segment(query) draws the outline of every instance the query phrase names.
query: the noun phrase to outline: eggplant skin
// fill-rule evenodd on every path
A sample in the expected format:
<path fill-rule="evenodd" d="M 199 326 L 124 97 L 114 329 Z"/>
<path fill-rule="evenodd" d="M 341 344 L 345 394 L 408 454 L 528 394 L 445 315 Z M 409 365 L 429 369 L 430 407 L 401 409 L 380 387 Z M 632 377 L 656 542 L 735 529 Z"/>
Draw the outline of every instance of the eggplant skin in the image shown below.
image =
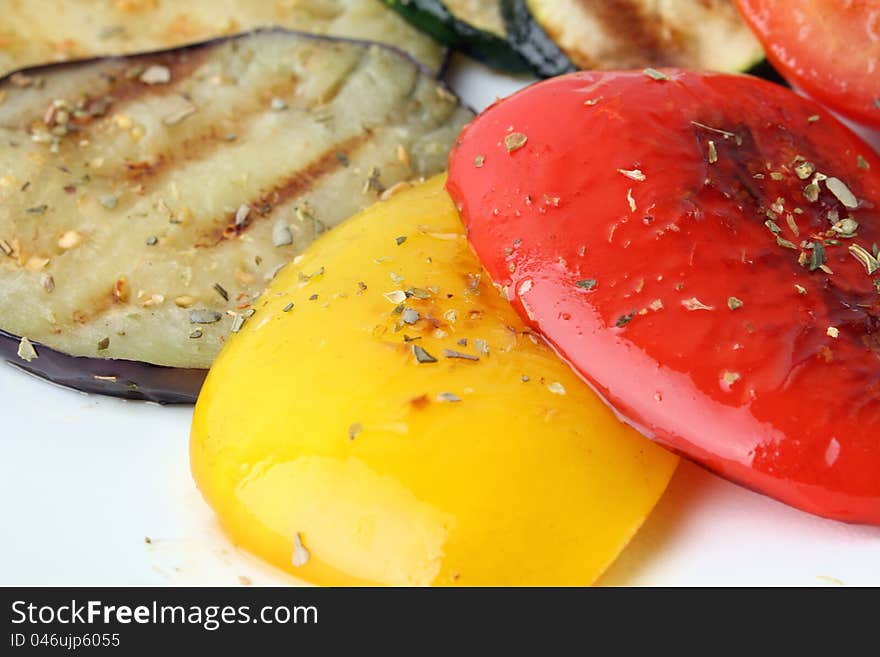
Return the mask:
<path fill-rule="evenodd" d="M 175 47 L 263 27 L 276 27 L 331 36 L 369 40 L 396 46 L 415 58 L 436 74 L 443 67 L 445 49 L 373 0 L 183 0 L 0 0 L 0 73 L 48 62 L 56 62 L 98 56 L 121 55 Z"/>
<path fill-rule="evenodd" d="M 269 29 L 164 51 L 43 66 L 19 71 L 0 79 L 0 324 L 12 363 L 39 375 L 79 389 L 132 398 L 171 402 L 193 402 L 202 379 L 231 331 L 260 328 L 245 324 L 267 282 L 320 235 L 408 181 L 444 171 L 449 148 L 472 115 L 431 73 L 401 51 L 380 44 Z M 15 355 L 19 335 L 58 354 L 23 363 Z"/>
<path fill-rule="evenodd" d="M 32 344 L 38 356 L 28 362 L 17 355 L 21 339 L 0 329 L 0 359 L 19 369 L 51 382 L 80 391 L 134 400 L 168 404 L 194 404 L 207 374 L 206 369 L 165 367 L 137 361 L 72 356 L 38 343 Z"/>

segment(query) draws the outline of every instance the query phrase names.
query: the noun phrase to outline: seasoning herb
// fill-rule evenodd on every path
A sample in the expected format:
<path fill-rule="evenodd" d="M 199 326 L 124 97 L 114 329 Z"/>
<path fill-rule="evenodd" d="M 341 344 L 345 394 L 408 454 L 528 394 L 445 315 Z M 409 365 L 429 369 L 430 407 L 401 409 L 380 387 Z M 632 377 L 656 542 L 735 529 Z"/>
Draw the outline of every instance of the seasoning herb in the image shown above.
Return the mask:
<path fill-rule="evenodd" d="M 816 270 L 822 268 L 827 260 L 826 252 L 822 243 L 817 242 L 812 245 L 812 253 L 809 262 L 809 269 L 811 272 Z"/>
<path fill-rule="evenodd" d="M 348 434 L 349 440 L 354 440 L 363 432 L 363 427 L 361 423 L 357 422 L 352 424 L 351 424 L 348 430 Z"/>
<path fill-rule="evenodd" d="M 623 327 L 630 323 L 635 315 L 635 309 L 629 313 L 621 316 L 616 320 L 615 327 Z"/>
<path fill-rule="evenodd" d="M 627 170 L 619 168 L 618 167 L 617 171 L 628 178 L 640 182 L 646 180 L 646 176 L 640 169 Z"/>
<path fill-rule="evenodd" d="M 413 309 L 409 308 L 405 308 L 402 312 L 401 318 L 403 322 L 410 325 L 414 324 L 418 322 L 420 318 L 419 312 Z"/>
<path fill-rule="evenodd" d="M 795 287 L 799 295 L 805 295 L 807 292 L 806 288 L 798 284 L 795 284 Z"/>
<path fill-rule="evenodd" d="M 771 219 L 769 219 L 764 222 L 764 225 L 775 235 L 779 235 L 783 230 Z"/>
<path fill-rule="evenodd" d="M 584 102 L 585 107 L 586 106 L 594 106 L 600 101 L 602 97 L 600 95 L 600 97 L 589 99 Z"/>
<path fill-rule="evenodd" d="M 509 153 L 511 153 L 520 149 L 526 145 L 528 138 L 525 134 L 519 132 L 515 132 L 505 136 L 504 141 L 506 149 Z"/>
<path fill-rule="evenodd" d="M 449 392 L 442 392 L 437 395 L 437 400 L 440 402 L 450 403 L 454 403 L 461 402 L 461 398 L 453 393 Z"/>
<path fill-rule="evenodd" d="M 408 298 L 410 297 L 420 299 L 422 300 L 430 298 L 431 295 L 430 292 L 421 288 L 412 287 L 405 290 L 405 294 Z"/>
<path fill-rule="evenodd" d="M 151 246 L 155 246 L 158 242 L 158 238 L 155 236 L 150 236 L 145 241 L 146 245 Z"/>
<path fill-rule="evenodd" d="M 291 562 L 294 567 L 302 567 L 310 560 L 310 553 L 303 543 L 301 534 L 297 532 L 294 537 L 294 549 Z"/>
<path fill-rule="evenodd" d="M 769 174 L 771 179 L 775 181 L 780 181 L 784 179 L 784 175 L 780 172 L 778 172 L 774 171 Z"/>
<path fill-rule="evenodd" d="M 451 359 L 460 359 L 474 361 L 478 361 L 480 357 L 453 350 L 448 349 L 444 349 L 444 357 Z"/>
<path fill-rule="evenodd" d="M 807 118 L 808 123 L 813 123 L 819 121 L 821 116 L 817 115 L 812 115 Z"/>
<path fill-rule="evenodd" d="M 55 284 L 54 277 L 50 274 L 44 272 L 41 275 L 40 282 L 41 286 L 47 293 L 51 293 L 55 288 Z"/>
<path fill-rule="evenodd" d="M 804 196 L 810 203 L 814 203 L 819 200 L 819 192 L 821 191 L 819 188 L 819 183 L 812 182 L 804 188 Z"/>
<path fill-rule="evenodd" d="M 727 301 L 727 305 L 732 312 L 740 308 L 744 305 L 743 301 L 738 298 L 734 296 L 730 296 Z"/>
<path fill-rule="evenodd" d="M 215 283 L 212 287 L 217 293 L 220 296 L 225 300 L 223 301 L 229 301 L 229 295 L 226 289 L 219 283 Z"/>
<path fill-rule="evenodd" d="M 437 359 L 428 353 L 425 349 L 418 345 L 413 344 L 412 351 L 418 363 L 436 363 Z"/>
<path fill-rule="evenodd" d="M 847 208 L 853 209 L 858 207 L 858 201 L 856 197 L 842 181 L 834 177 L 830 177 L 825 180 L 826 188 Z"/>
<path fill-rule="evenodd" d="M 63 249 L 66 250 L 72 249 L 82 243 L 83 239 L 82 235 L 73 229 L 62 234 L 58 241 L 58 246 Z"/>
<path fill-rule="evenodd" d="M 372 166 L 370 170 L 366 181 L 363 188 L 363 193 L 367 193 L 372 190 L 380 194 L 385 191 L 385 188 L 380 181 L 381 173 L 380 169 L 376 166 Z"/>
<path fill-rule="evenodd" d="M 880 268 L 880 260 L 858 244 L 851 244 L 848 249 L 853 256 L 863 264 L 868 274 L 871 275 Z"/>
<path fill-rule="evenodd" d="M 48 208 L 48 204 L 43 204 L 35 206 L 26 209 L 27 214 L 44 214 Z"/>
<path fill-rule="evenodd" d="M 288 312 L 293 309 L 294 305 L 293 301 L 288 303 L 282 308 L 282 312 Z"/>
<path fill-rule="evenodd" d="M 778 245 L 790 249 L 795 250 L 799 250 L 797 246 L 789 240 L 777 235 L 776 240 Z"/>
<path fill-rule="evenodd" d="M 738 147 L 742 144 L 742 138 L 735 133 L 717 128 L 695 121 L 691 121 L 691 125 L 720 135 L 727 139 L 733 139 Z"/>
<path fill-rule="evenodd" d="M 598 284 L 596 279 L 584 279 L 576 282 L 575 284 L 576 286 L 589 291 L 595 288 Z"/>
<path fill-rule="evenodd" d="M 667 81 L 671 79 L 664 73 L 653 68 L 647 68 L 643 70 L 644 75 L 656 81 Z"/>
<path fill-rule="evenodd" d="M 685 307 L 688 311 L 709 311 L 714 310 L 715 307 L 704 304 L 695 297 L 694 297 L 680 301 L 681 305 Z"/>
<path fill-rule="evenodd" d="M 859 155 L 857 158 L 857 164 L 858 168 L 866 170 L 870 169 L 870 165 L 868 162 L 863 156 Z"/>
<path fill-rule="evenodd" d="M 18 357 L 28 362 L 31 362 L 39 357 L 33 345 L 27 337 L 22 337 L 19 342 L 17 353 Z"/>
<path fill-rule="evenodd" d="M 98 341 L 97 346 L 97 350 L 101 351 L 109 348 L 110 344 L 110 337 L 105 337 Z"/>
<path fill-rule="evenodd" d="M 270 102 L 270 108 L 274 111 L 282 111 L 288 109 L 288 104 L 281 98 L 277 97 L 273 97 Z"/>
<path fill-rule="evenodd" d="M 474 163 L 476 168 L 480 168 L 484 165 L 485 161 L 485 156 L 481 155 L 477 155 L 475 158 Z"/>
<path fill-rule="evenodd" d="M 844 219 L 839 221 L 832 226 L 831 230 L 842 238 L 851 238 L 855 237 L 859 227 L 859 223 L 850 217 Z"/>
<path fill-rule="evenodd" d="M 406 236 L 399 236 L 395 238 L 396 244 L 399 246 L 406 242 L 407 238 Z"/>
<path fill-rule="evenodd" d="M 163 84 L 168 84 L 171 80 L 171 73 L 169 67 L 158 65 L 151 65 L 140 74 L 139 80 L 143 83 L 150 85 Z"/>
<path fill-rule="evenodd" d="M 339 150 L 336 154 L 337 161 L 344 167 L 349 167 L 350 161 L 346 153 Z"/>
<path fill-rule="evenodd" d="M 233 317 L 231 328 L 231 333 L 239 333 L 246 320 L 246 318 L 242 315 L 235 314 Z"/>
<path fill-rule="evenodd" d="M 729 371 L 725 371 L 722 376 L 722 380 L 727 386 L 731 386 L 738 381 L 741 377 L 739 373 Z"/>
<path fill-rule="evenodd" d="M 559 382 L 551 382 L 547 387 L 550 392 L 554 394 L 563 395 L 563 396 L 567 394 L 565 387 Z"/>
<path fill-rule="evenodd" d="M 404 302 L 408 298 L 405 292 L 401 290 L 394 290 L 394 291 L 383 293 L 384 298 L 390 302 L 396 305 Z"/>
<path fill-rule="evenodd" d="M 815 171 L 815 166 L 812 162 L 804 161 L 798 164 L 794 167 L 794 171 L 799 179 L 804 180 L 810 177 Z"/>
<path fill-rule="evenodd" d="M 236 227 L 240 227 L 245 224 L 247 220 L 251 210 L 250 206 L 246 204 L 240 205 L 235 214 L 234 223 Z"/>
<path fill-rule="evenodd" d="M 473 340 L 474 347 L 481 356 L 488 357 L 490 352 L 490 348 L 486 340 L 477 338 Z"/>
<path fill-rule="evenodd" d="M 313 301 L 317 300 L 319 295 L 316 293 L 308 297 L 308 300 Z"/>
<path fill-rule="evenodd" d="M 99 196 L 99 201 L 102 206 L 107 209 L 113 209 L 117 206 L 118 200 L 116 196 L 110 194 Z"/>
<path fill-rule="evenodd" d="M 289 245 L 293 243 L 293 236 L 288 224 L 282 220 L 274 223 L 272 230 L 272 240 L 273 246 L 278 247 Z"/>
<path fill-rule="evenodd" d="M 190 319 L 190 323 L 195 324 L 212 324 L 220 321 L 222 314 L 218 311 L 207 309 L 194 309 L 189 312 Z"/>
<path fill-rule="evenodd" d="M 197 329 L 193 331 L 192 331 L 189 336 L 190 339 L 198 339 L 202 337 L 203 333 L 201 329 Z"/>

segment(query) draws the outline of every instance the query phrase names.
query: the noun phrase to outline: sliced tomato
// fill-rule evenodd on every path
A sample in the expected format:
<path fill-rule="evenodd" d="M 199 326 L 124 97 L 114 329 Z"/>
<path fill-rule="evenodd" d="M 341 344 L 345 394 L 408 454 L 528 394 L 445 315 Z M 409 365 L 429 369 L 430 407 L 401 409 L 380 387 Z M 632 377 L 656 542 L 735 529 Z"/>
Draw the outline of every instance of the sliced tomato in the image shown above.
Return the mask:
<path fill-rule="evenodd" d="M 522 314 L 629 421 L 650 437 L 731 479 L 813 513 L 844 520 L 880 524 L 880 205 L 880 159 L 865 143 L 815 103 L 784 88 L 752 77 L 667 70 L 645 72 L 579 73 L 538 84 L 490 108 L 465 129 L 451 157 L 448 188 L 469 228 L 469 240 L 490 274 Z"/>
<path fill-rule="evenodd" d="M 768 58 L 787 80 L 828 107 L 853 120 L 874 128 L 880 127 L 880 0 L 804 0 L 794 3 L 783 0 L 735 0 L 742 14 L 763 45 Z"/>

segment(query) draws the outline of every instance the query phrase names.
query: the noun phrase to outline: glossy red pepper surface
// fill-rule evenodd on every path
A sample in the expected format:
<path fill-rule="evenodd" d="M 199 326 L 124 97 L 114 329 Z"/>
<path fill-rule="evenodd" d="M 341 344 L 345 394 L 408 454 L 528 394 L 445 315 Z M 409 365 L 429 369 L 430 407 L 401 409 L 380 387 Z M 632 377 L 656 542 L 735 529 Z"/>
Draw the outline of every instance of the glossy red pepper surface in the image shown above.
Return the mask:
<path fill-rule="evenodd" d="M 468 227 L 470 241 L 496 283 L 505 290 L 517 309 L 626 419 L 663 444 L 736 481 L 807 511 L 842 520 L 880 524 L 880 272 L 874 244 L 880 242 L 880 159 L 862 141 L 815 104 L 782 87 L 750 77 L 665 70 L 663 80 L 640 72 L 580 73 L 543 82 L 491 107 L 466 128 L 451 156 L 448 188 Z"/>
<path fill-rule="evenodd" d="M 856 121 L 873 128 L 880 128 L 880 0 L 735 0 L 742 14 L 764 47 L 767 57 L 787 80 L 825 105 Z"/>

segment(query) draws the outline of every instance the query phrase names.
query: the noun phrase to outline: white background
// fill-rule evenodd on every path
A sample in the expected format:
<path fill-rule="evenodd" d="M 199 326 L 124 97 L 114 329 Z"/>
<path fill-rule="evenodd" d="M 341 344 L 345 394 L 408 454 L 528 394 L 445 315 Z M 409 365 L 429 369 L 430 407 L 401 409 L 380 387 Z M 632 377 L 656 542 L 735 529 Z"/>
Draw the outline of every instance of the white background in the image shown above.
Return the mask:
<path fill-rule="evenodd" d="M 293 579 L 233 547 L 218 530 L 212 514 L 197 493 L 188 470 L 188 437 L 191 407 L 167 407 L 86 395 L 52 386 L 0 363 L 0 584 L 107 585 L 144 584 L 221 585 L 295 583 Z M 880 585 L 880 528 L 853 526 L 812 517 L 719 479 L 684 461 L 654 514 L 600 583 L 612 585 Z M 451 74 L 453 86 L 471 107 L 478 109 L 522 86 L 525 82 L 495 75 L 475 65 L 458 61 Z"/>

